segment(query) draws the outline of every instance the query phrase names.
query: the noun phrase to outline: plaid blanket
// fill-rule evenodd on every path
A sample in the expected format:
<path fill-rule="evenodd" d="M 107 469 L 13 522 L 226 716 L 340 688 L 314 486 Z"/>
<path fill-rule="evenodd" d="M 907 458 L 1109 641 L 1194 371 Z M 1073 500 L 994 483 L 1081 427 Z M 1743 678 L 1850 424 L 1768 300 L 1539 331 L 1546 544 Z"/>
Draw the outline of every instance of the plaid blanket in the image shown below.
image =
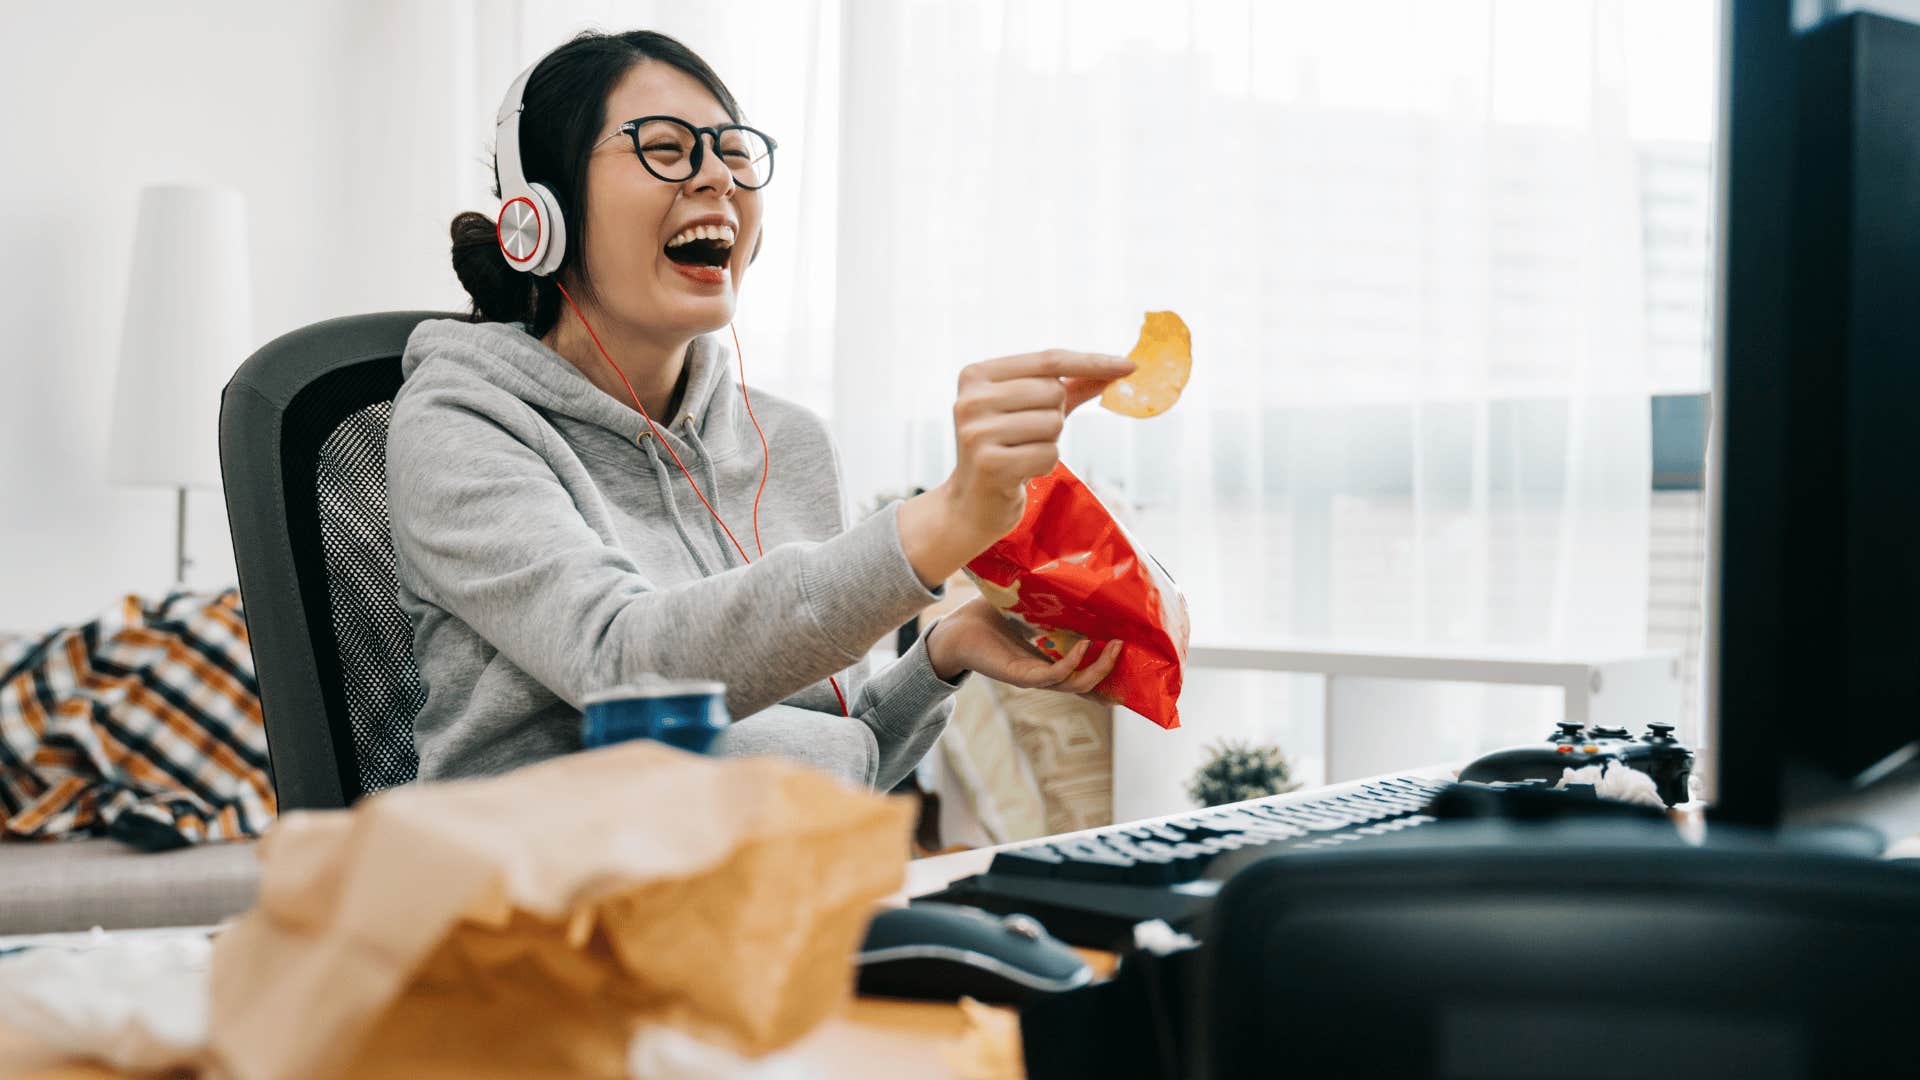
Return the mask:
<path fill-rule="evenodd" d="M 109 835 L 151 850 L 258 835 L 276 815 L 262 717 L 245 624 L 237 590 L 212 595 L 173 593 L 153 604 L 131 595 L 93 621 L 0 647 L 0 839 L 42 839 L 82 834 Z"/>

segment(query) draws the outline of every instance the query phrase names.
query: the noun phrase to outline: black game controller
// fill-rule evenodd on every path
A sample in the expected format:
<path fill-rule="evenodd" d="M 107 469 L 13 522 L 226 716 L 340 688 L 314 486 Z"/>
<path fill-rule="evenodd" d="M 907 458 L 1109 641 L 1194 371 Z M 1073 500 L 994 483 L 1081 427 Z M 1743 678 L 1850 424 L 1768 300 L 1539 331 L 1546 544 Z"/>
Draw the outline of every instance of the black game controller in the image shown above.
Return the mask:
<path fill-rule="evenodd" d="M 1461 772 L 1459 780 L 1483 783 L 1542 781 L 1551 784 L 1558 781 L 1567 769 L 1617 762 L 1651 776 L 1661 798 L 1669 806 L 1688 801 L 1693 752 L 1673 738 L 1674 724 L 1651 722 L 1646 735 L 1636 740 L 1625 729 L 1596 726 L 1590 729 L 1571 721 L 1561 721 L 1546 745 L 1533 745 L 1499 750 L 1478 759 Z"/>

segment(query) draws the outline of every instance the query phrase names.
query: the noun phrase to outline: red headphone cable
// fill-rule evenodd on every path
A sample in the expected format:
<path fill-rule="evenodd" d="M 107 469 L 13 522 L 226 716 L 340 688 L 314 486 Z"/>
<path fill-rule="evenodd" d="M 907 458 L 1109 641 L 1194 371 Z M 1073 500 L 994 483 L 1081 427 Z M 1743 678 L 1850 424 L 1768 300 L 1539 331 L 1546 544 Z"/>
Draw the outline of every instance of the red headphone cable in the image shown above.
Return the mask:
<path fill-rule="evenodd" d="M 608 353 L 566 289 L 556 278 L 554 283 L 588 332 L 596 347 L 628 391 L 636 409 L 647 423 L 650 430 L 686 478 L 697 497 L 736 548 L 744 562 L 751 562 L 744 549 L 704 494 L 671 445 L 663 437 L 640 401 L 630 382 Z M 733 331 L 736 353 L 740 366 L 740 382 L 743 401 L 763 447 L 763 477 L 754 501 L 753 515 L 754 535 L 757 550 L 763 556 L 758 527 L 758 507 L 770 470 L 770 455 L 764 434 L 752 412 L 744 377 L 744 356 L 740 348 L 737 331 Z M 844 715 L 851 716 L 848 704 L 835 678 L 829 676 L 828 681 L 834 692 Z"/>
<path fill-rule="evenodd" d="M 770 454 L 765 436 L 752 410 L 744 376 L 744 355 L 736 329 L 730 321 L 729 327 L 736 349 L 736 356 L 739 366 L 739 381 L 746 410 L 763 446 L 763 477 L 755 496 L 752 521 L 757 550 L 763 557 L 764 553 L 758 525 L 758 512 L 761 495 L 764 491 L 770 469 Z"/>

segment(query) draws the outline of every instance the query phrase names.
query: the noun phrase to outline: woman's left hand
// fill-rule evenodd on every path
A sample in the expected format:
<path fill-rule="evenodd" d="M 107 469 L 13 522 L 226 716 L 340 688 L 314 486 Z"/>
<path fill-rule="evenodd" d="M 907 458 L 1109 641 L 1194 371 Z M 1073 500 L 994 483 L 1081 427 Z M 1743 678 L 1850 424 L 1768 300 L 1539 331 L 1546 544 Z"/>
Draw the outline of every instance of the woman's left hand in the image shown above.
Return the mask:
<path fill-rule="evenodd" d="M 978 597 L 937 621 L 927 637 L 928 656 L 937 675 L 948 682 L 968 670 L 1016 687 L 1050 689 L 1076 694 L 1102 704 L 1113 703 L 1091 691 L 1113 671 L 1123 644 L 1117 639 L 1109 642 L 1095 662 L 1084 669 L 1076 671 L 1090 644 L 1084 639 L 1059 660 L 1049 660 L 1024 641 L 1010 621 L 984 599 Z"/>

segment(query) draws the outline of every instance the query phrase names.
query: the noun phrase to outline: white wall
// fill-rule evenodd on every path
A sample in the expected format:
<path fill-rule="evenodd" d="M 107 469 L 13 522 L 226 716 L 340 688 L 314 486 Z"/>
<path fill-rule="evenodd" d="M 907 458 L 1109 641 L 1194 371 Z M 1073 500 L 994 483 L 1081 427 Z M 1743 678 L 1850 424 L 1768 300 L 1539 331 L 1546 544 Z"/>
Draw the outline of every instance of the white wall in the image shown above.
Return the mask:
<path fill-rule="evenodd" d="M 30 630 L 81 619 L 128 590 L 156 596 L 172 582 L 173 493 L 114 489 L 105 482 L 105 454 L 137 192 L 146 182 L 224 182 L 245 194 L 250 218 L 255 345 L 315 320 L 368 310 L 457 307 L 465 299 L 447 263 L 446 224 L 457 208 L 481 207 L 482 147 L 459 118 L 491 109 L 491 102 L 453 102 L 459 79 L 444 69 L 458 49 L 401 52 L 398 42 L 458 34 L 475 12 L 435 25 L 455 4 L 441 0 L 404 4 L 205 0 L 182 6 L 115 1 L 80 4 L 10 4 L 0 9 L 0 38 L 11 45 L 0 71 L 0 141 L 7 167 L 0 169 L 0 316 L 0 404 L 0 629 Z M 188 545 L 198 564 L 189 584 L 213 588 L 233 580 L 231 550 L 219 492 L 194 494 Z M 447 98 L 446 125 L 419 124 L 421 94 Z M 420 155 L 465 166 L 393 168 L 395 159 L 418 148 Z M 402 95 L 413 109 L 384 109 L 388 95 Z M 473 141 L 453 156 L 443 147 Z"/>

